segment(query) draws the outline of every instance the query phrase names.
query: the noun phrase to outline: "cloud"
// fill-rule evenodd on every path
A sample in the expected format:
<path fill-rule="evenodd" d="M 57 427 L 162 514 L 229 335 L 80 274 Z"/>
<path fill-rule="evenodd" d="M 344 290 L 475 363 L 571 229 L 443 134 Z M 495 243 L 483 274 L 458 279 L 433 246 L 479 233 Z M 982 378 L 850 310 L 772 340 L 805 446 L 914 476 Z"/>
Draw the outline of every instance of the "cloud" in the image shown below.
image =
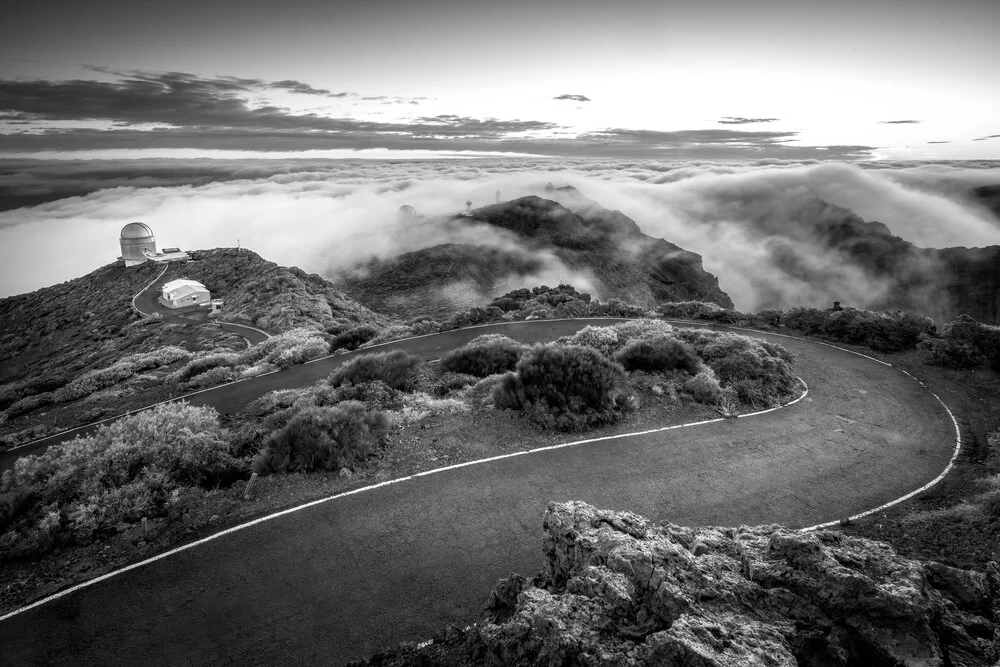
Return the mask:
<path fill-rule="evenodd" d="M 945 144 L 952 143 L 949 141 L 929 141 L 925 143 L 932 144 Z"/>
<path fill-rule="evenodd" d="M 400 227 L 395 211 L 406 203 L 426 217 L 458 212 L 469 199 L 477 206 L 493 202 L 497 188 L 505 200 L 534 193 L 545 197 L 545 183 L 573 184 L 587 197 L 633 218 L 647 234 L 663 238 L 702 255 L 705 264 L 742 310 L 801 305 L 826 307 L 835 299 L 856 307 L 875 303 L 890 286 L 877 281 L 841 254 L 831 254 L 813 232 L 818 223 L 845 215 L 834 207 L 849 209 L 867 221 L 880 220 L 900 237 L 924 247 L 979 246 L 1000 243 L 1000 226 L 968 196 L 969 187 L 1000 183 L 1000 169 L 988 161 L 927 164 L 870 162 L 853 165 L 805 160 L 703 161 L 632 159 L 541 159 L 514 158 L 452 161 L 270 160 L 124 160 L 74 161 L 0 160 L 0 197 L 66 197 L 0 215 L 0 283 L 4 294 L 22 292 L 76 277 L 110 261 L 118 254 L 117 234 L 124 223 L 139 219 L 152 225 L 160 245 L 200 248 L 235 245 L 235 239 L 271 260 L 328 276 L 368 255 L 383 256 L 445 242 L 469 242 L 516 248 L 509 236 L 456 225 L 436 228 Z M 49 249 L 39 259 L 37 247 Z"/>
<path fill-rule="evenodd" d="M 537 120 L 478 118 L 448 114 L 394 122 L 325 115 L 316 111 L 299 112 L 253 101 L 269 90 L 283 90 L 303 95 L 358 98 L 357 93 L 332 92 L 295 80 L 269 81 L 228 76 L 204 77 L 182 72 L 117 71 L 105 68 L 91 68 L 115 80 L 0 80 L 0 118 L 9 132 L 0 136 L 0 150 L 10 153 L 123 149 L 176 149 L 282 151 L 391 149 L 397 150 L 506 152 L 564 156 L 696 159 L 858 159 L 870 156 L 875 146 L 807 146 L 794 144 L 797 132 L 748 132 L 725 129 L 663 131 L 615 128 L 572 136 L 570 129 L 553 122 Z M 383 104 L 414 104 L 425 98 L 377 96 L 362 99 Z"/>
<path fill-rule="evenodd" d="M 983 141 L 991 139 L 1000 138 L 1000 134 L 996 134 L 994 135 L 990 135 L 974 139 L 972 140 L 975 141 Z"/>
<path fill-rule="evenodd" d="M 552 98 L 555 100 L 560 100 L 582 102 L 589 102 L 592 100 L 584 95 L 574 94 L 564 94 Z"/>
<path fill-rule="evenodd" d="M 922 122 L 921 120 L 907 119 L 900 120 L 895 120 L 879 121 L 879 124 L 918 124 Z"/>
<path fill-rule="evenodd" d="M 780 119 L 774 118 L 757 118 L 735 117 L 724 117 L 716 122 L 720 124 L 732 124 L 736 125 L 741 124 L 764 123 L 777 121 Z"/>
<path fill-rule="evenodd" d="M 327 89 L 318 89 L 306 83 L 293 80 L 285 80 L 266 84 L 266 87 L 273 89 L 284 89 L 297 94 L 315 95 L 336 98 L 342 98 L 355 95 L 353 93 L 345 92 L 333 93 Z"/>

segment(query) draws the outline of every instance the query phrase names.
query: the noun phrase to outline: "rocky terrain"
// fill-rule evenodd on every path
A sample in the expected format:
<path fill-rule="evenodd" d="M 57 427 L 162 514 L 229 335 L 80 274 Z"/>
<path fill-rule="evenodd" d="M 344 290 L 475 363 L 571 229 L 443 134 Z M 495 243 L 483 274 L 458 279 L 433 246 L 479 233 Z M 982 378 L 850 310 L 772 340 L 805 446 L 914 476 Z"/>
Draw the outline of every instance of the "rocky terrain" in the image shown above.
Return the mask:
<path fill-rule="evenodd" d="M 337 280 L 338 287 L 373 309 L 403 316 L 439 315 L 438 310 L 453 311 L 481 302 L 515 288 L 538 284 L 539 275 L 563 272 L 565 280 L 582 274 L 593 284 L 589 289 L 602 299 L 617 298 L 648 308 L 665 301 L 707 301 L 732 308 L 732 300 L 719 288 L 717 278 L 703 269 L 701 257 L 662 239 L 656 239 L 643 234 L 635 222 L 618 211 L 610 211 L 593 203 L 577 211 L 550 199 L 530 196 L 473 210 L 471 217 L 461 216 L 427 222 L 436 231 L 468 238 L 478 225 L 488 235 L 502 234 L 511 241 L 503 246 L 469 243 L 437 244 L 387 259 L 373 261 L 356 271 L 346 273 Z M 430 312 L 422 306 L 430 294 L 434 294 Z"/>
<path fill-rule="evenodd" d="M 735 666 L 761 665 L 994 666 L 1000 655 L 1000 567 L 992 561 L 985 572 L 961 570 L 931 561 L 912 560 L 898 556 L 889 545 L 832 531 L 801 532 L 774 526 L 727 528 L 687 528 L 669 524 L 656 525 L 632 513 L 600 510 L 581 502 L 548 505 L 543 524 L 546 569 L 531 580 L 517 574 L 497 584 L 479 621 L 466 629 L 448 628 L 423 647 L 411 645 L 372 657 L 367 665 L 484 665 L 533 664 Z"/>

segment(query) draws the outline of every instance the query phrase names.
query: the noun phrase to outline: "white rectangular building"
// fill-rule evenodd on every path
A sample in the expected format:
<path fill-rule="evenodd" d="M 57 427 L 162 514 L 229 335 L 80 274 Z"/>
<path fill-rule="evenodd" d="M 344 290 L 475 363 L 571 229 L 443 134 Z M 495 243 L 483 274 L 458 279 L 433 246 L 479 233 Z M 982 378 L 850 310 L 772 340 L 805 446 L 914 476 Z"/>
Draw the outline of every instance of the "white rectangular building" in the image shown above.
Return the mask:
<path fill-rule="evenodd" d="M 167 307 L 178 308 L 196 305 L 208 305 L 211 301 L 210 291 L 203 285 L 197 281 L 185 279 L 177 279 L 162 285 L 162 301 Z"/>

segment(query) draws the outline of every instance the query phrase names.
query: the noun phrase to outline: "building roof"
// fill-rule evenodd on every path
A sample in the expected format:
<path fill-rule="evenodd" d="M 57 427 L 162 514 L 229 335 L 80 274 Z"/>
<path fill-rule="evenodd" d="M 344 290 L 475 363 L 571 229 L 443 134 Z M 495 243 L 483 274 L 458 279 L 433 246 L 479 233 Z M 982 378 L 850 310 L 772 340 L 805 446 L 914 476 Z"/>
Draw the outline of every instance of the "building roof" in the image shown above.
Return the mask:
<path fill-rule="evenodd" d="M 120 236 L 121 239 L 152 239 L 154 236 L 150 227 L 144 223 L 138 222 L 134 222 L 128 224 L 122 228 Z"/>
<path fill-rule="evenodd" d="M 175 300 L 197 293 L 207 293 L 207 290 L 203 286 L 183 285 L 171 291 L 171 300 L 177 301 Z"/>
<path fill-rule="evenodd" d="M 162 290 L 166 292 L 172 291 L 180 287 L 187 286 L 203 290 L 207 289 L 204 285 L 197 281 L 186 279 L 176 279 L 163 285 Z"/>

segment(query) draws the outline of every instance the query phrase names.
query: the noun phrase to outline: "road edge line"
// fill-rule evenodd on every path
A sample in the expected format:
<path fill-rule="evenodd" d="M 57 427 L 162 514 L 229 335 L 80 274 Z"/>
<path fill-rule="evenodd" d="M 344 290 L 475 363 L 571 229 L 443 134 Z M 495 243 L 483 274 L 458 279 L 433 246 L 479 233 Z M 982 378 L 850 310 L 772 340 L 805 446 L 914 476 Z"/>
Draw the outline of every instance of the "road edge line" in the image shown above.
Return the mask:
<path fill-rule="evenodd" d="M 93 585 L 228 535 L 277 518 L 349 496 L 456 469 L 542 452 L 616 439 L 627 438 L 727 421 L 725 416 L 713 419 L 669 426 L 637 432 L 605 436 L 557 444 L 520 452 L 515 452 L 451 465 L 420 472 L 320 498 L 239 524 L 132 564 L 79 583 L 0 616 L 1 622 Z M 746 418 L 761 415 L 796 404 L 808 395 L 809 389 L 804 380 L 797 378 L 802 387 L 802 392 L 796 399 L 776 407 L 741 415 L 736 418 Z"/>

